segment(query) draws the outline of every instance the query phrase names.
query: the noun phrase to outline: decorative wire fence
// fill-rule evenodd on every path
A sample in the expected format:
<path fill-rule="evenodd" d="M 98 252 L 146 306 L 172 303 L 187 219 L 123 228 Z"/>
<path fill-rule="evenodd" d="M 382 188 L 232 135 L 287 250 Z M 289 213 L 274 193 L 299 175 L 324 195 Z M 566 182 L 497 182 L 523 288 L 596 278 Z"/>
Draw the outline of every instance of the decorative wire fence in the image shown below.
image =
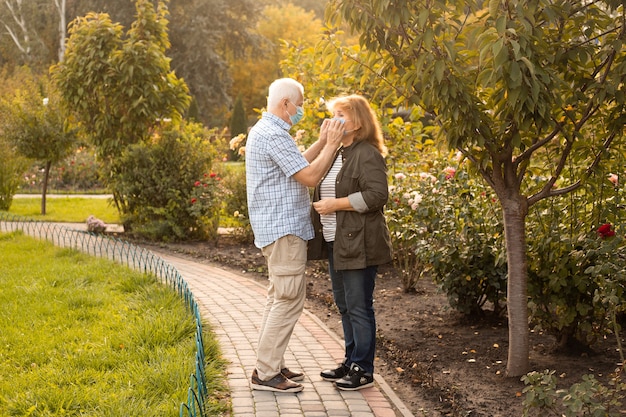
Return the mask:
<path fill-rule="evenodd" d="M 51 242 L 56 246 L 75 249 L 93 256 L 109 259 L 141 272 L 154 274 L 163 283 L 170 286 L 178 293 L 194 316 L 196 327 L 195 341 L 196 345 L 195 372 L 191 374 L 187 403 L 181 403 L 179 417 L 205 417 L 205 402 L 207 398 L 207 393 L 202 322 L 199 307 L 187 283 L 177 269 L 150 251 L 128 242 L 111 236 L 93 233 L 69 228 L 61 224 L 43 222 L 30 219 L 4 212 L 0 212 L 0 231 L 10 232 L 21 231 L 26 235 Z"/>

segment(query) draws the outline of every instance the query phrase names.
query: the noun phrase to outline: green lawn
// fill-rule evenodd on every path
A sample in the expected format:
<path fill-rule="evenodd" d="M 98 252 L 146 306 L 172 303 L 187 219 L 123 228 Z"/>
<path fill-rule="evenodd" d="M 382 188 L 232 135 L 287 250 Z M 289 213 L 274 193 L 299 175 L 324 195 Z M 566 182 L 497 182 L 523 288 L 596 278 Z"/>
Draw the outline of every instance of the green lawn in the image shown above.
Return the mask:
<path fill-rule="evenodd" d="M 89 215 L 93 215 L 97 218 L 102 220 L 106 223 L 112 224 L 116 224 L 120 223 L 119 215 L 113 203 L 110 199 L 102 198 L 87 198 L 68 195 L 61 197 L 48 197 L 46 200 L 46 216 L 41 215 L 41 197 L 18 198 L 14 198 L 11 206 L 9 212 L 10 213 L 34 219 L 55 222 L 66 222 L 79 223 L 86 222 Z"/>
<path fill-rule="evenodd" d="M 0 234 L 0 372 L 0 416 L 178 416 L 180 404 L 187 401 L 190 374 L 195 371 L 195 325 L 192 315 L 176 292 L 160 283 L 152 276 L 133 271 L 107 260 L 91 257 L 73 250 L 60 248 L 16 233 Z M 204 336 L 209 387 L 208 416 L 228 415 L 227 386 L 224 380 L 224 364 L 213 336 L 207 332 Z"/>

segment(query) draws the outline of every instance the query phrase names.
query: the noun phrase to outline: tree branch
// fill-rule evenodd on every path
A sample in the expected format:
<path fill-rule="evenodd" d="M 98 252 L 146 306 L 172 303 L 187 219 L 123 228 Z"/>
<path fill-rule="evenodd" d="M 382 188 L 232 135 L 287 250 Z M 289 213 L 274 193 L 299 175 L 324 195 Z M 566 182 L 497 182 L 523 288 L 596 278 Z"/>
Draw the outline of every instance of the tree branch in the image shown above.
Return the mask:
<path fill-rule="evenodd" d="M 552 187 L 556 178 L 553 176 L 540 192 L 531 196 L 527 199 L 529 207 L 532 205 L 545 198 L 555 196 L 566 194 L 575 190 L 581 187 L 585 181 L 597 167 L 602 159 L 602 157 L 610 147 L 618 132 L 612 132 L 602 145 L 600 152 L 598 152 L 590 166 L 586 169 L 584 174 L 581 179 L 566 187 L 554 190 L 552 190 Z"/>

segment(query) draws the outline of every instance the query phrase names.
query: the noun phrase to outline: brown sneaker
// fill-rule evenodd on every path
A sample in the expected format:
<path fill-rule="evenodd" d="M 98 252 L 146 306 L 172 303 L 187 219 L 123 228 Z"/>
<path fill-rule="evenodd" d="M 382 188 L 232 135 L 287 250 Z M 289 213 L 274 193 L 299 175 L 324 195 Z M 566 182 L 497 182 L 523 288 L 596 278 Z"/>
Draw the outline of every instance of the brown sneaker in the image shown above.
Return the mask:
<path fill-rule="evenodd" d="M 283 392 L 294 393 L 299 392 L 303 390 L 303 386 L 286 378 L 282 373 L 278 374 L 271 379 L 267 381 L 262 381 L 258 376 L 257 370 L 255 369 L 252 376 L 251 381 L 252 388 L 256 390 L 260 390 L 278 392 Z"/>
<path fill-rule="evenodd" d="M 304 374 L 295 372 L 292 371 L 287 368 L 282 368 L 281 370 L 281 374 L 292 381 L 296 382 L 301 381 L 304 379 Z"/>

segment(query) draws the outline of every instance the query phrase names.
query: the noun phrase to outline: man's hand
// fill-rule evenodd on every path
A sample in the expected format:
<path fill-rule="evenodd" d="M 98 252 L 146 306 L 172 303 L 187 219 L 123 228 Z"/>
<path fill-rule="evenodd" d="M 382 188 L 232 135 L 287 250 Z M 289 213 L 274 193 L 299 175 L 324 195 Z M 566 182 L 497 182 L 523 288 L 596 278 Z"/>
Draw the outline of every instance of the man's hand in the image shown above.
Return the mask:
<path fill-rule="evenodd" d="M 325 119 L 322 124 L 320 131 L 320 142 L 324 141 L 328 144 L 336 148 L 338 147 L 340 142 L 343 137 L 344 129 L 343 125 L 343 121 L 339 119 Z"/>

